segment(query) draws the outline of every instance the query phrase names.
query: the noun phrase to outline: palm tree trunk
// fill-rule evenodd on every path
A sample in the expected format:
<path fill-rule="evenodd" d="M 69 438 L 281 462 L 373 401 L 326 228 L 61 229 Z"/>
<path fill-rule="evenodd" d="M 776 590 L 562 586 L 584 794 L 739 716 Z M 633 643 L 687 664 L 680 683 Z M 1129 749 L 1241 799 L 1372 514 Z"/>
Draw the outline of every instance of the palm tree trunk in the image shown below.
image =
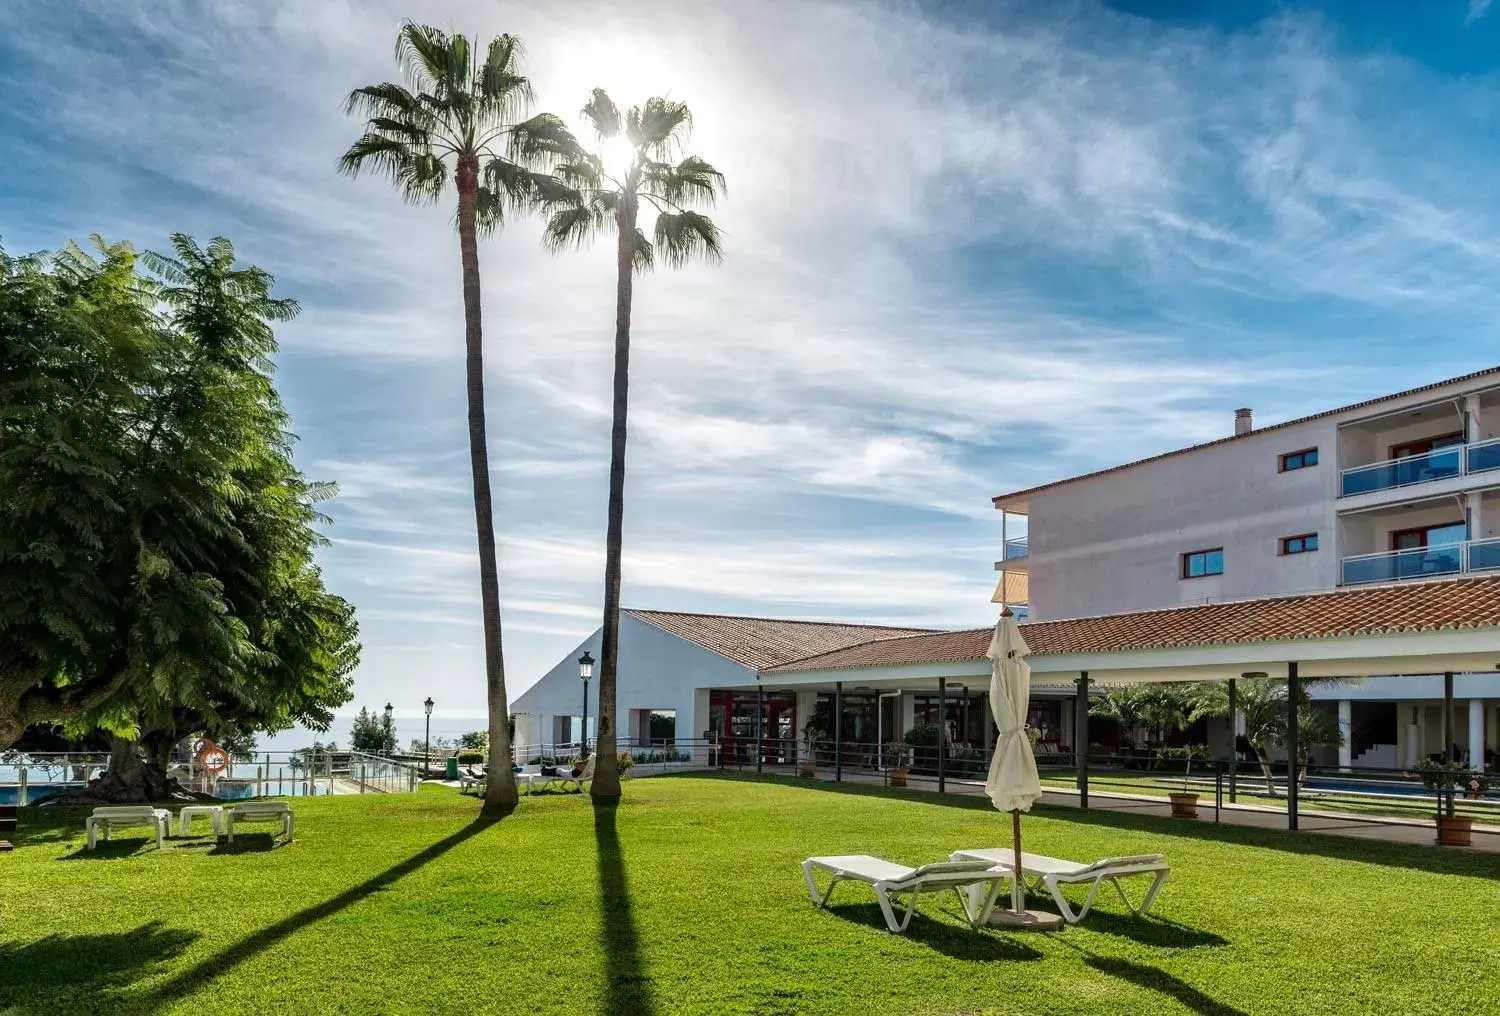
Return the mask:
<path fill-rule="evenodd" d="M 626 195 L 621 202 L 617 220 L 617 301 L 610 472 L 606 550 L 605 599 L 601 643 L 600 676 L 598 684 L 596 756 L 591 795 L 596 799 L 618 799 L 622 794 L 618 766 L 616 714 L 624 486 L 627 425 L 630 327 L 633 286 L 633 267 L 637 209 L 633 195 Z"/>
<path fill-rule="evenodd" d="M 468 426 L 480 572 L 489 732 L 489 760 L 483 811 L 490 814 L 508 815 L 518 804 L 518 792 L 511 766 L 508 730 L 508 703 L 505 685 L 497 560 L 486 436 L 480 279 L 476 231 L 477 159 L 471 157 L 459 159 L 456 176 L 466 332 L 466 378 Z"/>

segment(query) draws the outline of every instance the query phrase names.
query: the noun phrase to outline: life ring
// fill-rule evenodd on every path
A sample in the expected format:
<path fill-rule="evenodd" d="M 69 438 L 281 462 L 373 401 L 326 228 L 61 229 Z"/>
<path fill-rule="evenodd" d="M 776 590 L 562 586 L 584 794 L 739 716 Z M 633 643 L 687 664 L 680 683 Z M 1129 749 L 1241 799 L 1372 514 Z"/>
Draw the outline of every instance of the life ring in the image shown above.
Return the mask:
<path fill-rule="evenodd" d="M 210 741 L 205 739 L 199 743 L 195 761 L 216 774 L 223 772 L 229 765 L 230 759 L 227 752 Z"/>

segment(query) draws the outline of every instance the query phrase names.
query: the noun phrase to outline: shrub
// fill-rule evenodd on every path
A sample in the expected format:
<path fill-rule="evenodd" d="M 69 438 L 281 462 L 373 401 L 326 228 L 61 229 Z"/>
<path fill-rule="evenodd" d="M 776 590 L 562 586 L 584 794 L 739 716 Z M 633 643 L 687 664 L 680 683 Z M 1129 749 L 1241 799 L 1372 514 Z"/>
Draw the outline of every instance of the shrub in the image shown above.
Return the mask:
<path fill-rule="evenodd" d="M 940 732 L 937 724 L 929 723 L 918 723 L 908 730 L 903 738 L 905 744 L 912 747 L 936 747 L 939 741 Z"/>
<path fill-rule="evenodd" d="M 477 751 L 460 751 L 457 756 L 458 764 L 465 765 L 480 764 L 484 762 L 485 758 L 483 752 Z"/>

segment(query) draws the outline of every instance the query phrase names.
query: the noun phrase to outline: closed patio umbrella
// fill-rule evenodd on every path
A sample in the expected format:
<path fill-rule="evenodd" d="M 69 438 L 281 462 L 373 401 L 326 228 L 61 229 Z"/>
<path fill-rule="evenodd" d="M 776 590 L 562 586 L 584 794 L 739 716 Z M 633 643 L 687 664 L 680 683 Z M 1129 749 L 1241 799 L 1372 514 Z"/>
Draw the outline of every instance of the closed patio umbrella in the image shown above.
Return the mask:
<path fill-rule="evenodd" d="M 987 653 L 992 665 L 989 699 L 998 734 L 986 784 L 986 792 L 998 810 L 1012 812 L 1014 867 L 1011 910 L 996 912 L 993 923 L 1039 928 L 1061 926 L 1061 916 L 1025 910 L 1021 863 L 1021 814 L 1043 795 L 1034 757 L 1025 727 L 1030 695 L 1030 668 L 1025 659 L 1029 652 L 1013 613 L 1007 608 L 1000 617 Z"/>

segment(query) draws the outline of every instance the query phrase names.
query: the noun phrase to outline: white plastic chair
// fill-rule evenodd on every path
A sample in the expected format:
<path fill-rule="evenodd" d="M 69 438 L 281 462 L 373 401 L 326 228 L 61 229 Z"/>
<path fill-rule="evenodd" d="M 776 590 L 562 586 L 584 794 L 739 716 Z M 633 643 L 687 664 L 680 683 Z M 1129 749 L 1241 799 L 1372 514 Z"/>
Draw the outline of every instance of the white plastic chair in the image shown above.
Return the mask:
<path fill-rule="evenodd" d="M 1071 924 L 1080 922 L 1091 908 L 1101 885 L 1107 882 L 1113 885 L 1132 915 L 1146 915 L 1168 879 L 1170 869 L 1163 854 L 1132 855 L 1108 858 L 1089 864 L 1022 852 L 1021 859 L 1023 881 L 1029 878 L 1031 888 L 1048 892 L 1065 920 Z M 951 856 L 953 860 L 974 860 L 1009 867 L 1014 865 L 1012 848 L 987 849 L 956 851 Z M 1139 906 L 1133 903 L 1119 882 L 1121 878 L 1148 876 L 1153 880 Z M 1081 907 L 1075 911 L 1062 892 L 1062 885 L 1089 884 L 1089 891 Z"/>
<path fill-rule="evenodd" d="M 867 855 L 841 855 L 808 858 L 800 865 L 812 902 L 819 907 L 826 906 L 835 886 L 842 881 L 858 881 L 872 886 L 889 931 L 900 933 L 906 930 L 917 909 L 918 897 L 923 894 L 941 894 L 950 890 L 955 892 L 971 927 L 978 928 L 987 922 L 1002 884 L 1010 881 L 1011 873 L 987 861 L 961 860 L 935 863 L 913 868 Z M 814 875 L 814 870 L 822 870 L 832 874 L 827 890 L 820 894 Z M 965 888 L 984 892 L 978 906 L 971 906 L 964 896 Z M 909 897 L 904 915 L 899 921 L 891 902 L 898 902 L 903 894 Z"/>

